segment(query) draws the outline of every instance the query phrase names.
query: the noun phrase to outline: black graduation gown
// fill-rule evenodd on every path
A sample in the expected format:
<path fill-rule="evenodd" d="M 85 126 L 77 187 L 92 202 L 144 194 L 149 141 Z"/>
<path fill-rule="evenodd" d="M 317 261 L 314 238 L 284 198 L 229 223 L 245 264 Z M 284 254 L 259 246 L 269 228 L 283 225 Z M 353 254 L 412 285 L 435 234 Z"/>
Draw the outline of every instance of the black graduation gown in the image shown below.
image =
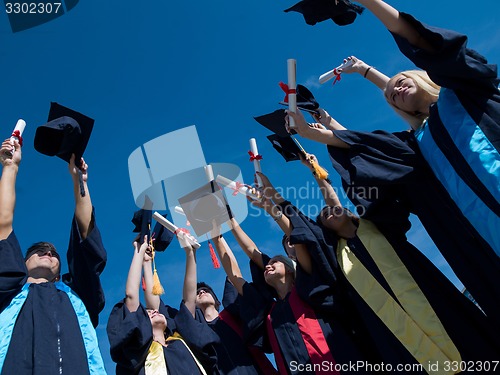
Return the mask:
<path fill-rule="evenodd" d="M 263 271 L 250 261 L 253 282 L 244 284 L 243 290 L 241 315 L 246 324 L 248 341 L 255 345 L 260 346 L 267 352 L 273 352 L 271 342 L 275 336 L 279 348 L 278 352 L 274 351 L 275 358 L 280 374 L 284 371 L 288 374 L 312 374 L 325 373 L 336 374 L 333 370 L 335 365 L 343 365 L 367 360 L 362 354 L 353 337 L 352 328 L 349 321 L 336 304 L 332 303 L 332 293 L 329 287 L 321 283 L 320 279 L 306 273 L 297 265 L 296 283 L 293 291 L 282 300 L 277 298 L 272 288 L 268 288 L 263 276 Z M 321 332 L 316 331 L 312 326 L 302 326 L 304 335 L 309 335 L 315 338 L 323 336 L 334 360 L 324 360 L 325 366 L 315 371 L 311 367 L 313 363 L 298 323 L 297 314 L 316 320 Z M 354 373 L 359 374 L 370 373 L 359 367 L 355 372 L 347 366 L 339 373 L 343 374 Z M 297 308 L 297 301 L 306 305 L 305 311 Z M 263 253 L 263 260 L 266 265 L 270 258 Z M 272 334 L 268 328 L 268 318 L 272 326 Z M 318 275 L 317 268 L 312 275 Z M 310 305 L 313 300 L 316 306 Z M 301 367 L 297 364 L 301 364 L 307 367 Z"/>
<path fill-rule="evenodd" d="M 496 300 L 500 300 L 500 288 L 497 277 L 500 273 L 500 259 L 464 216 L 442 185 L 436 178 L 421 155 L 411 132 L 388 133 L 383 131 L 361 132 L 343 130 L 334 132 L 337 137 L 351 146 L 348 150 L 329 146 L 328 150 L 334 167 L 341 176 L 344 189 L 350 200 L 357 206 L 359 214 L 375 223 L 381 232 L 387 237 L 393 236 L 392 231 L 397 230 L 396 237 L 401 238 L 410 226 L 408 218 L 409 212 L 416 214 L 441 253 L 487 315 L 491 326 L 500 328 L 500 317 Z"/>
<path fill-rule="evenodd" d="M 16 321 L 1 374 L 17 374 L 21 375 L 66 373 L 77 374 L 89 374 L 89 365 L 80 327 L 73 307 L 66 293 L 56 288 L 53 282 L 30 284 L 28 295 Z M 98 325 L 98 313 L 104 308 L 104 296 L 99 277 L 106 263 L 106 254 L 97 225 L 89 234 L 86 239 L 82 241 L 76 220 L 73 219 L 67 256 L 69 272 L 61 278 L 78 296 L 84 304 L 94 326 Z M 7 239 L 0 241 L 0 307 L 2 312 L 20 291 L 28 277 L 24 259 L 16 235 L 12 232 Z"/>
<path fill-rule="evenodd" d="M 405 226 L 400 225 L 403 217 L 396 215 L 392 217 L 390 211 L 383 211 L 388 217 L 382 217 L 379 229 L 390 243 L 427 299 L 460 353 L 463 360 L 492 360 L 500 354 L 498 341 L 494 336 L 486 318 L 473 304 L 469 299 L 462 295 L 446 277 L 417 249 L 405 239 Z M 363 333 L 368 330 L 383 361 L 395 365 L 399 363 L 416 363 L 414 358 L 375 314 L 341 273 L 338 278 L 338 283 L 347 287 L 349 297 L 354 303 L 365 324 L 356 328 Z M 335 237 L 324 228 L 323 233 L 318 233 L 319 226 L 286 201 L 282 206 L 284 212 L 289 217 L 294 228 L 290 237 L 291 243 L 302 243 L 306 245 L 313 259 L 335 259 L 334 263 L 322 263 L 323 273 L 335 273 L 338 268 Z M 355 237 L 346 241 L 349 247 L 368 270 L 392 297 L 397 299 L 366 248 L 359 238 Z M 384 216 L 380 212 L 377 216 Z M 315 254 L 319 252 L 328 254 Z"/>
<path fill-rule="evenodd" d="M 130 312 L 124 302 L 120 302 L 113 307 L 107 326 L 107 331 L 110 344 L 111 358 L 117 363 L 116 370 L 116 375 L 141 375 L 145 374 L 144 366 L 153 338 L 151 322 L 146 310 L 141 304 L 136 312 Z M 167 318 L 167 333 L 179 332 L 193 353 L 203 366 L 207 374 L 218 374 L 216 363 L 217 359 L 213 345 L 218 339 L 214 333 L 207 326 L 196 321 L 182 302 L 179 312 L 161 302 L 159 312 Z M 201 372 L 189 351 L 181 341 L 173 339 L 163 350 L 168 373 L 174 375 L 197 375 Z"/>
<path fill-rule="evenodd" d="M 201 322 L 206 323 L 218 336 L 221 341 L 213 345 L 217 353 L 218 365 L 220 374 L 241 375 L 254 375 L 258 374 L 271 375 L 277 373 L 263 352 L 259 353 L 260 349 L 255 347 L 251 349 L 246 345 L 243 339 L 243 323 L 239 316 L 240 302 L 240 298 L 236 289 L 226 277 L 222 302 L 224 309 L 217 318 L 209 322 L 206 321 L 201 310 L 196 309 L 196 318 Z M 258 356 L 261 362 L 257 362 L 249 350 L 255 350 L 254 355 Z M 234 325 L 237 327 L 238 331 L 233 330 Z M 260 369 L 259 364 L 262 366 Z"/>

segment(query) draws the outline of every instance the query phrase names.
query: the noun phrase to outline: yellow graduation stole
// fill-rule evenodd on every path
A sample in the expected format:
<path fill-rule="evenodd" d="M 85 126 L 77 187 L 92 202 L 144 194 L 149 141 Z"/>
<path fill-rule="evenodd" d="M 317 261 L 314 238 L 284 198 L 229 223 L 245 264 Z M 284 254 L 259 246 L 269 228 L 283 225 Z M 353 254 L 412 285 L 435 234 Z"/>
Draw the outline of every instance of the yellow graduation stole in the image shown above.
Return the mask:
<path fill-rule="evenodd" d="M 357 235 L 371 256 L 395 295 L 399 303 L 387 292 L 364 266 L 350 249 L 345 239 L 340 239 L 337 251 L 339 264 L 348 281 L 375 313 L 429 374 L 453 374 L 453 371 L 444 371 L 445 361 L 461 361 L 461 356 L 430 304 L 388 241 L 370 221 L 361 219 L 357 232 Z M 436 363 L 439 363 L 439 370 L 436 370 Z"/>
<path fill-rule="evenodd" d="M 168 375 L 167 367 L 163 351 L 163 347 L 159 342 L 153 341 L 149 349 L 145 364 L 145 375 Z M 184 340 L 181 335 L 176 332 L 172 335 L 166 339 L 167 342 L 177 340 L 181 341 L 187 349 L 203 375 L 207 375 L 205 370 L 199 361 Z"/>

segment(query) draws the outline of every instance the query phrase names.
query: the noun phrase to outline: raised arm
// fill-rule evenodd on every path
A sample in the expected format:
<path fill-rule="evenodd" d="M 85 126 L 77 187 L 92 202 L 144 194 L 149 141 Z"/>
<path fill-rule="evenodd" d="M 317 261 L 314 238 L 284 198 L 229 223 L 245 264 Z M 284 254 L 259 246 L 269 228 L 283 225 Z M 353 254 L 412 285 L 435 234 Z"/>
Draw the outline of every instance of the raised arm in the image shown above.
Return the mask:
<path fill-rule="evenodd" d="M 147 250 L 144 255 L 143 262 L 143 274 L 145 285 L 144 295 L 146 304 L 146 308 L 154 310 L 159 310 L 160 302 L 160 297 L 152 293 L 153 287 L 153 282 L 152 255 Z"/>
<path fill-rule="evenodd" d="M 374 67 L 367 64 L 363 61 L 359 59 L 354 56 L 351 56 L 344 60 L 344 62 L 352 60 L 354 64 L 346 68 L 342 68 L 341 72 L 349 74 L 352 73 L 357 73 L 361 75 L 382 90 L 386 90 L 385 89 L 390 78 L 378 70 Z"/>
<path fill-rule="evenodd" d="M 145 252 L 148 249 L 147 236 L 145 236 L 143 244 L 139 246 L 138 242 L 134 240 L 134 253 L 127 278 L 125 304 L 130 312 L 136 312 L 140 304 L 139 299 L 139 291 L 141 280 L 141 271 Z"/>
<path fill-rule="evenodd" d="M 265 267 L 262 257 L 262 254 L 259 250 L 254 242 L 250 238 L 243 230 L 239 225 L 233 217 L 231 220 L 231 231 L 236 239 L 239 245 L 250 259 L 252 261 L 260 268 L 264 271 Z"/>
<path fill-rule="evenodd" d="M 288 112 L 288 116 L 290 116 L 294 119 L 295 123 L 295 129 L 300 136 L 313 140 L 317 142 L 342 148 L 350 148 L 347 144 L 335 136 L 332 130 L 343 130 L 346 128 L 341 125 L 335 121 L 336 126 L 331 125 L 331 121 L 329 121 L 330 125 L 334 127 L 330 129 L 326 129 L 320 124 L 308 124 L 300 110 L 297 110 L 298 113 Z"/>
<path fill-rule="evenodd" d="M 400 17 L 399 11 L 388 4 L 381 0 L 357 0 L 357 2 L 361 4 L 371 11 L 385 26 L 390 31 L 408 40 L 413 46 L 430 51 L 432 50 L 432 48 L 427 41 L 425 41 L 413 26 L 407 22 L 404 18 Z"/>
<path fill-rule="evenodd" d="M 242 274 L 236 259 L 233 253 L 224 238 L 220 235 L 213 235 L 212 240 L 215 246 L 217 252 L 222 263 L 224 269 L 228 278 L 240 295 L 243 295 L 243 285 L 247 282 L 243 279 Z"/>
<path fill-rule="evenodd" d="M 0 151 L 0 159 L 2 166 L 2 175 L 0 181 L 0 240 L 6 239 L 12 231 L 15 204 L 16 196 L 15 187 L 19 165 L 21 161 L 21 147 L 16 139 L 12 145 L 10 139 L 6 139 L 2 144 Z M 12 158 L 9 158 L 5 153 L 7 152 L 12 152 L 13 154 Z"/>
<path fill-rule="evenodd" d="M 317 176 L 313 174 L 323 196 L 324 200 L 327 205 L 332 207 L 341 206 L 341 204 L 337 194 L 333 188 L 330 183 L 328 183 L 325 179 L 321 179 L 317 177 Z M 316 156 L 311 154 L 307 154 L 305 158 L 301 158 L 301 162 L 312 172 L 314 171 L 312 164 L 314 162 L 318 162 Z"/>
<path fill-rule="evenodd" d="M 185 305 L 194 317 L 195 315 L 196 304 L 197 288 L 197 277 L 196 254 L 196 249 L 188 244 L 183 244 L 186 255 L 186 265 L 184 281 L 183 290 L 183 300 Z"/>
<path fill-rule="evenodd" d="M 82 240 L 85 240 L 88 234 L 92 231 L 94 224 L 92 221 L 92 204 L 87 183 L 88 177 L 88 166 L 82 157 L 80 167 L 77 167 L 75 163 L 75 155 L 73 154 L 70 160 L 69 167 L 69 171 L 72 177 L 75 202 L 75 216 Z M 79 176 L 79 170 L 82 175 L 85 196 L 82 197 L 80 193 Z"/>

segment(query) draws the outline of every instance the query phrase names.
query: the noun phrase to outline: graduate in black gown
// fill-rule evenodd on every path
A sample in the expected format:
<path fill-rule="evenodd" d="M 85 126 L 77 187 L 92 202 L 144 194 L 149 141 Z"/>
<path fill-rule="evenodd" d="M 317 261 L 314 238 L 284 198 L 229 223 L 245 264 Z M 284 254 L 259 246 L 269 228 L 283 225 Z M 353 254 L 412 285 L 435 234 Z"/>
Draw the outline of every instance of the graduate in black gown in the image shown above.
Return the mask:
<path fill-rule="evenodd" d="M 214 332 L 206 325 L 194 320 L 196 293 L 196 272 L 195 249 L 184 242 L 186 254 L 186 270 L 183 291 L 183 300 L 178 311 L 163 303 L 158 295 L 153 295 L 153 274 L 151 264 L 151 255 L 148 251 L 149 246 L 146 235 L 141 246 L 134 241 L 134 254 L 128 275 L 125 299 L 113 308 L 107 326 L 107 331 L 111 349 L 111 357 L 117 363 L 116 374 L 183 374 L 218 374 L 216 353 L 213 345 L 218 339 Z M 141 268 L 144 268 L 146 307 L 139 302 L 139 287 L 141 283 Z"/>
<path fill-rule="evenodd" d="M 463 296 L 431 262 L 406 240 L 404 224 L 408 217 L 399 215 L 388 206 L 384 212 L 386 218 L 380 222 L 358 218 L 342 207 L 332 187 L 324 180 L 316 178 L 328 206 L 323 209 L 317 220 L 325 236 L 319 235 L 313 223 L 292 206 L 284 207 L 284 212 L 289 216 L 295 231 L 290 237 L 292 242 L 307 243 L 311 253 L 324 253 L 331 264 L 325 268 L 333 269 L 339 267 L 345 275 L 352 289 L 351 294 L 375 339 L 386 363 L 413 363 L 404 352 L 409 351 L 422 364 L 441 362 L 441 372 L 446 360 L 491 360 L 499 356 L 499 347 L 486 318 L 468 299 Z M 340 237 L 340 244 L 333 247 L 328 239 L 333 234 Z M 394 337 L 405 347 L 395 345 Z M 430 340 L 436 345 L 423 345 Z M 310 155 L 310 160 L 315 160 L 314 156 Z"/>
<path fill-rule="evenodd" d="M 220 340 L 214 346 L 217 353 L 218 363 L 218 367 L 221 374 L 255 374 L 274 375 L 278 373 L 262 350 L 256 347 L 247 345 L 244 341 L 243 336 L 243 323 L 240 317 L 241 298 L 236 289 L 226 277 L 222 304 L 224 308 L 219 313 L 220 302 L 212 288 L 208 284 L 201 282 L 197 284 L 196 313 L 196 318 L 200 321 L 205 322 L 218 336 Z"/>
<path fill-rule="evenodd" d="M 326 373 L 331 374 L 348 373 L 352 371 L 347 364 L 365 360 L 351 335 L 350 327 L 343 321 L 346 317 L 341 304 L 321 303 L 324 299 L 328 299 L 332 293 L 325 293 L 325 289 L 331 289 L 326 285 L 321 285 L 315 278 L 316 272 L 306 273 L 300 264 L 310 265 L 308 255 L 300 245 L 296 248 L 297 264 L 285 255 L 278 255 L 271 258 L 260 252 L 255 244 L 246 234 L 233 218 L 231 222 L 232 232 L 240 245 L 251 260 L 252 273 L 254 281 L 250 284 L 244 280 L 236 260 L 222 236 L 213 234 L 213 240 L 224 268 L 229 279 L 241 295 L 241 316 L 245 324 L 245 336 L 250 343 L 263 348 L 267 352 L 273 352 L 280 374 L 295 374 L 302 373 L 313 374 Z M 315 309 L 303 298 L 299 294 L 316 301 L 321 309 Z M 287 220 L 285 216 L 277 214 L 279 220 Z M 358 373 L 367 373 L 361 369 Z M 305 289 L 299 293 L 298 289 Z"/>
<path fill-rule="evenodd" d="M 69 169 L 75 193 L 75 212 L 72 224 L 67 256 L 69 273 L 60 276 L 60 255 L 51 243 L 39 242 L 30 247 L 23 258 L 18 241 L 12 227 L 16 195 L 15 190 L 16 179 L 21 160 L 21 147 L 18 141 L 5 140 L 2 145 L 0 157 L 3 168 L 0 183 L 0 333 L 0 374 L 17 374 L 21 375 L 70 373 L 75 374 L 105 373 L 104 365 L 99 351 L 95 329 L 98 323 L 98 315 L 104 306 L 104 296 L 99 277 L 106 263 L 106 254 L 95 220 L 87 184 L 87 164 L 81 159 L 80 167 L 75 166 L 75 154 L 70 158 Z M 85 197 L 80 194 L 79 173 L 81 176 Z M 12 157 L 5 157 L 5 151 L 11 151 Z"/>

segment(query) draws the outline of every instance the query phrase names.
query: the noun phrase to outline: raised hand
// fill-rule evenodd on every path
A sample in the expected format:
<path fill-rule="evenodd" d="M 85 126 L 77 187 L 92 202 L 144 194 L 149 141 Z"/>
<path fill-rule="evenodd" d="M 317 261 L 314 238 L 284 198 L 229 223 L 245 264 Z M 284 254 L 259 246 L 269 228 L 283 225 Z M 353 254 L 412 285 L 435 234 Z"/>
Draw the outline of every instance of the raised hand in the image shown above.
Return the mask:
<path fill-rule="evenodd" d="M 2 144 L 0 151 L 0 162 L 4 167 L 10 165 L 14 165 L 19 166 L 22 158 L 21 147 L 17 140 L 12 141 L 8 137 Z M 9 151 L 12 155 L 12 158 L 7 154 Z"/>

